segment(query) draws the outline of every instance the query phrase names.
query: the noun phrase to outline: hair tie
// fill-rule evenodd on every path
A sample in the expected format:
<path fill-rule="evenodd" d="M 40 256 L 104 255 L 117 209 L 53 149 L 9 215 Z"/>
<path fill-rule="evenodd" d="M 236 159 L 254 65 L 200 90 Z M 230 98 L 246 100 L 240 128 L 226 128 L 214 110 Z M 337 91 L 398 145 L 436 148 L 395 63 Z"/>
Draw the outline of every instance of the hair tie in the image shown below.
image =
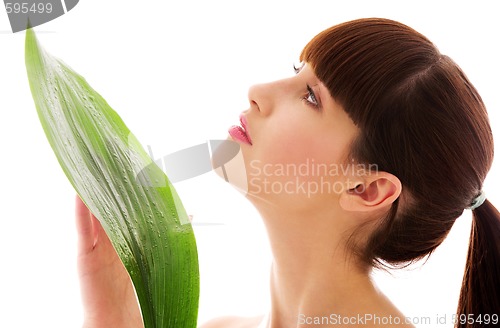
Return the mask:
<path fill-rule="evenodd" d="M 485 191 L 481 191 L 481 193 L 473 199 L 473 200 L 469 208 L 470 210 L 474 210 L 481 206 L 484 202 L 486 200 L 486 196 L 484 192 Z"/>

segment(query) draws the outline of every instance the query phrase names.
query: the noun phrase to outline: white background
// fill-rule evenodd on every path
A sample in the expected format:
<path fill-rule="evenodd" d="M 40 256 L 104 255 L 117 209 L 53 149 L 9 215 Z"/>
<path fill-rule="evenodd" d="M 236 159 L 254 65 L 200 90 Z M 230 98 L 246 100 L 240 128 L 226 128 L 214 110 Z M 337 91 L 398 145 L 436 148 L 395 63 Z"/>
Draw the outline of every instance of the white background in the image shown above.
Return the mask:
<path fill-rule="evenodd" d="M 293 75 L 292 66 L 306 42 L 324 28 L 354 18 L 378 16 L 398 20 L 411 26 L 430 38 L 440 49 L 458 62 L 478 89 L 488 107 L 496 140 L 500 137 L 498 79 L 500 75 L 498 46 L 500 23 L 494 7 L 495 1 L 472 2 L 448 1 L 255 1 L 102 1 L 83 0 L 68 14 L 34 29 L 43 46 L 85 77 L 120 115 L 145 147 L 150 144 L 156 157 L 213 139 L 225 139 L 228 126 L 237 123 L 239 113 L 247 108 L 246 91 L 251 84 Z M 77 327 L 81 324 L 82 314 L 75 264 L 76 240 L 73 211 L 74 191 L 61 170 L 43 133 L 29 90 L 24 63 L 24 31 L 12 35 L 5 10 L 0 6 L 0 141 L 2 178 L 0 192 L 1 215 L 0 258 L 0 327 Z M 271 258 L 265 233 L 258 214 L 244 198 L 212 174 L 175 184 L 187 209 L 197 223 L 221 223 L 221 225 L 195 225 L 200 258 L 201 290 L 199 322 L 224 314 L 247 315 L 262 314 L 268 307 L 268 273 Z M 462 275 L 470 223 L 470 212 L 466 211 L 456 224 L 449 237 L 424 266 L 390 275 L 377 273 L 376 280 L 389 297 L 409 316 L 451 315 L 455 309 Z M 488 198 L 500 206 L 500 196 L 495 185 L 500 167 L 497 159 L 485 185 Z"/>

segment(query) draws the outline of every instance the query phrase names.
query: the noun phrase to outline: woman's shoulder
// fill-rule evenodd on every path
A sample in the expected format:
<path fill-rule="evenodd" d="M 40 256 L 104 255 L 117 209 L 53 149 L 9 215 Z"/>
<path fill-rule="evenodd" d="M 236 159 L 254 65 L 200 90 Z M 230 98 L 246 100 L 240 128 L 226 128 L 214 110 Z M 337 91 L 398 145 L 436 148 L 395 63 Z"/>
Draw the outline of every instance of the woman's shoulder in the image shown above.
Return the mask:
<path fill-rule="evenodd" d="M 209 321 L 199 326 L 198 328 L 258 328 L 260 325 L 264 317 L 262 314 L 261 316 L 249 317 L 227 316 L 216 318 Z"/>

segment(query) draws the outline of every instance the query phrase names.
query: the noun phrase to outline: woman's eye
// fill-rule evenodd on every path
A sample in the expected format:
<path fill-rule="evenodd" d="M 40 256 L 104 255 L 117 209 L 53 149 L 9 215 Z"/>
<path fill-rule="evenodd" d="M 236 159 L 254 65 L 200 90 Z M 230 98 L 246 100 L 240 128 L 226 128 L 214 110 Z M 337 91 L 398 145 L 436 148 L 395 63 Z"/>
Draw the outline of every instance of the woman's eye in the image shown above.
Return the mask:
<path fill-rule="evenodd" d="M 300 72 L 304 65 L 305 64 L 301 63 L 297 65 L 294 62 L 293 67 L 293 69 L 296 75 L 297 74 Z"/>
<path fill-rule="evenodd" d="M 309 85 L 307 85 L 307 89 L 308 93 L 305 99 L 308 103 L 310 105 L 316 108 L 320 107 L 319 106 L 319 104 L 315 95 L 312 89 Z"/>

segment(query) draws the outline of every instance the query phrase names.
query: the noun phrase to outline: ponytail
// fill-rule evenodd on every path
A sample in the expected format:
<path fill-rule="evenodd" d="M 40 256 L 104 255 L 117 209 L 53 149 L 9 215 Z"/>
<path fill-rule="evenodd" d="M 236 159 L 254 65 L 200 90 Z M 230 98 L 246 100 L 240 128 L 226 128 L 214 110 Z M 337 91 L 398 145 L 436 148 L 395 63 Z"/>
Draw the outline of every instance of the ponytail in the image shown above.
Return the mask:
<path fill-rule="evenodd" d="M 473 215 L 473 219 L 468 252 L 464 276 L 459 300 L 455 328 L 499 327 L 500 323 L 500 213 L 487 199 L 483 204 L 472 211 Z"/>

